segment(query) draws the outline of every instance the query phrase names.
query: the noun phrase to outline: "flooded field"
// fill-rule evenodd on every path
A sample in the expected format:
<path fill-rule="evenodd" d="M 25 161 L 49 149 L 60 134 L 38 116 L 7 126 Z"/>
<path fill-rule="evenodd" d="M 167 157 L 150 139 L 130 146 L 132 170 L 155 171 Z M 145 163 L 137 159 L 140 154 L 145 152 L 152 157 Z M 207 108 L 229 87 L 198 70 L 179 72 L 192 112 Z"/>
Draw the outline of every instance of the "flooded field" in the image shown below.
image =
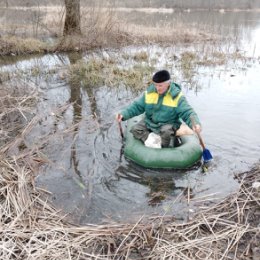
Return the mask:
<path fill-rule="evenodd" d="M 36 180 L 37 186 L 50 192 L 49 197 L 54 204 L 68 214 L 71 220 L 76 223 L 136 222 L 142 215 L 163 214 L 170 214 L 185 220 L 201 206 L 211 204 L 238 189 L 238 184 L 233 175 L 249 169 L 259 160 L 260 140 L 259 134 L 260 120 L 260 98 L 259 55 L 260 13 L 235 13 L 227 14 L 205 13 L 160 14 L 159 26 L 168 20 L 178 19 L 191 26 L 197 24 L 203 28 L 212 29 L 212 34 L 222 36 L 224 40 L 216 44 L 190 44 L 165 47 L 156 45 L 144 46 L 131 46 L 121 49 L 109 49 L 79 54 L 62 54 L 31 57 L 18 60 L 14 58 L 2 58 L 0 71 L 2 76 L 6 74 L 13 75 L 8 81 L 18 88 L 20 84 L 28 84 L 41 93 L 35 112 L 39 119 L 25 138 L 25 147 L 39 145 L 46 163 L 40 168 Z M 75 84 L 68 78 L 67 67 L 79 61 L 86 62 L 94 58 L 113 61 L 120 68 L 131 68 L 135 66 L 145 66 L 153 72 L 161 68 L 169 69 L 174 80 L 181 85 L 187 98 L 198 114 L 203 124 L 203 136 L 207 146 L 215 158 L 207 172 L 203 172 L 200 165 L 186 171 L 167 171 L 143 169 L 126 160 L 123 155 L 123 145 L 115 118 L 115 114 L 139 95 L 140 91 L 122 82 L 114 85 L 106 81 L 102 84 Z M 147 13 L 133 13 L 132 20 L 149 23 L 154 15 L 146 17 Z M 148 58 L 143 60 L 134 60 L 135 55 L 141 52 L 146 53 Z M 187 53 L 195 54 L 196 58 L 189 60 L 187 68 L 184 58 Z M 185 193 L 189 189 L 192 193 L 192 197 L 188 202 Z M 144 88 L 149 77 L 144 78 Z"/>

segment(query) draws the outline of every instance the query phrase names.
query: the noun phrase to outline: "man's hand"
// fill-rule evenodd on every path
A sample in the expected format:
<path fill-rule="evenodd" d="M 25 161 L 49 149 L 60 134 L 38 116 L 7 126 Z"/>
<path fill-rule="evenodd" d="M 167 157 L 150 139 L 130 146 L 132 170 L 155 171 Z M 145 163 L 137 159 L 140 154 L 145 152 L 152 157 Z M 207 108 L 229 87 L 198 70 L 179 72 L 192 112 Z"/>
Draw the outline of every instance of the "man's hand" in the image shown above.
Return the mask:
<path fill-rule="evenodd" d="M 119 122 L 121 122 L 123 119 L 123 117 L 119 112 L 116 116 L 116 120 Z"/>
<path fill-rule="evenodd" d="M 202 131 L 201 125 L 197 124 L 195 124 L 192 128 L 194 132 L 199 133 Z"/>

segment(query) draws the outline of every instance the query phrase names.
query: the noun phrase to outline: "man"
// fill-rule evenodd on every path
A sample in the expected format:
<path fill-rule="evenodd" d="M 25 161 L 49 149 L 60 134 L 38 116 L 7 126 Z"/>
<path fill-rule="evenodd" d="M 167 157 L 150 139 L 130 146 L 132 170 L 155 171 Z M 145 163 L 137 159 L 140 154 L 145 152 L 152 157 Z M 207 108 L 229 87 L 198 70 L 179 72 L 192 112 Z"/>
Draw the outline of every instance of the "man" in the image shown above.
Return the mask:
<path fill-rule="evenodd" d="M 131 128 L 131 132 L 134 137 L 145 143 L 148 137 L 151 132 L 158 134 L 161 138 L 161 143 L 162 147 L 168 147 L 172 136 L 175 136 L 175 146 L 180 146 L 180 138 L 176 137 L 187 134 L 193 134 L 193 131 L 200 132 L 201 130 L 201 124 L 197 115 L 193 109 L 188 103 L 185 97 L 181 91 L 181 87 L 177 84 L 171 81 L 169 72 L 166 70 L 160 70 L 153 75 L 152 84 L 148 86 L 147 90 L 134 102 L 116 116 L 118 122 L 124 121 L 141 114 L 145 113 L 145 118 Z"/>

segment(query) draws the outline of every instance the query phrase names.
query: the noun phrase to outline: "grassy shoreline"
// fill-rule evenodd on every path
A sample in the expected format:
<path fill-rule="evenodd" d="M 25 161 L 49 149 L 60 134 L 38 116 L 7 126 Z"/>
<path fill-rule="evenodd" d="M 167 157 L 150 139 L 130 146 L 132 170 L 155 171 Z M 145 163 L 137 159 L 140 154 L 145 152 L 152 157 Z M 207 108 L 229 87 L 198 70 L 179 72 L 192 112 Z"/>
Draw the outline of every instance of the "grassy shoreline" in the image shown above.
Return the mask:
<path fill-rule="evenodd" d="M 122 19 L 124 11 L 134 12 L 137 10 L 152 14 L 156 10 L 150 9 L 135 9 L 105 8 L 101 6 L 85 7 L 81 7 L 81 28 L 82 34 L 63 37 L 64 7 L 60 6 L 56 7 L 50 6 L 40 7 L 20 7 L 16 9 L 9 8 L 5 10 L 0 8 L 4 15 L 9 15 L 17 15 L 17 19 L 11 23 L 3 16 L 4 21 L 0 26 L 1 35 L 0 40 L 0 56 L 42 53 L 48 53 L 68 51 L 79 51 L 92 50 L 98 48 L 109 48 L 120 47 L 134 44 L 138 45 L 156 43 L 162 44 L 193 43 L 214 41 L 218 38 L 205 28 L 201 29 L 188 27 L 180 22 L 172 24 L 165 22 L 163 24 L 164 31 L 159 27 L 150 24 L 144 25 L 139 25 L 127 20 Z M 22 11 L 21 18 L 18 15 Z M 158 12 L 166 11 L 159 9 Z M 26 19 L 21 23 L 19 20 Z"/>
<path fill-rule="evenodd" d="M 60 52 L 69 52 L 74 51 L 79 52 L 104 48 L 119 48 L 124 46 L 133 45 L 159 44 L 167 46 L 171 44 L 175 44 L 182 43 L 186 44 L 191 42 L 196 43 L 203 42 L 216 41 L 212 37 L 204 33 L 198 34 L 194 32 L 181 32 L 175 35 L 174 39 L 172 38 L 171 33 L 166 34 L 163 36 L 159 36 L 157 31 L 152 29 L 147 29 L 145 35 L 138 33 L 134 35 L 129 32 L 124 32 L 122 31 L 115 34 L 110 34 L 108 43 L 104 36 L 99 39 L 92 39 L 88 38 L 84 35 L 75 35 L 71 36 L 54 38 L 54 43 L 49 43 L 45 41 L 33 38 L 23 38 L 15 36 L 10 37 L 4 36 L 0 38 L 0 56 L 11 56 L 30 54 L 42 54 Z"/>

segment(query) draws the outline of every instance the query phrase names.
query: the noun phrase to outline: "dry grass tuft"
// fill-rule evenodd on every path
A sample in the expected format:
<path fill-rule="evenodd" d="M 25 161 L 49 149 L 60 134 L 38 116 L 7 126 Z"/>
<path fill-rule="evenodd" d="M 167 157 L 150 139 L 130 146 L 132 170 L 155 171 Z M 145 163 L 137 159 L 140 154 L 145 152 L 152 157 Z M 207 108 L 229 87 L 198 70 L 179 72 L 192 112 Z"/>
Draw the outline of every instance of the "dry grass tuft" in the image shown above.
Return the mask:
<path fill-rule="evenodd" d="M 185 27 L 182 23 L 178 24 L 166 24 L 156 27 L 149 27 L 149 25 L 144 26 L 131 24 L 125 29 L 130 35 L 133 35 L 136 43 L 143 43 L 141 44 L 149 43 L 172 44 L 182 43 L 183 44 L 209 42 L 215 41 L 219 38 L 217 36 L 206 32 L 202 32 L 198 29 Z"/>
<path fill-rule="evenodd" d="M 138 53 L 136 53 L 133 57 L 133 59 L 136 61 L 141 61 L 139 62 L 143 61 L 147 61 L 149 57 L 148 56 L 147 52 L 143 51 L 142 51 Z"/>
<path fill-rule="evenodd" d="M 189 223 L 181 224 L 172 223 L 165 226 L 161 237 L 158 237 L 157 243 L 154 249 L 155 254 L 155 258 L 164 255 L 165 259 L 250 259 L 254 255 L 255 257 L 260 255 L 259 252 L 254 252 L 259 245 L 259 222 L 258 215 L 260 212 L 260 192 L 252 187 L 253 182 L 260 180 L 260 167 L 258 166 L 251 171 L 238 175 L 237 177 L 241 183 L 240 190 L 235 194 L 225 199 L 221 202 L 213 207 L 202 211 Z"/>
<path fill-rule="evenodd" d="M 30 38 L 25 39 L 18 37 L 13 36 L 11 37 L 0 37 L 0 55 L 10 55 L 10 54 L 14 55 L 18 55 L 36 53 L 42 53 L 46 51 L 47 51 L 47 45 L 41 41 L 36 39 Z"/>
<path fill-rule="evenodd" d="M 143 89 L 144 84 L 142 83 L 146 80 L 148 81 L 153 70 L 153 68 L 147 64 L 141 65 L 135 65 L 131 67 L 127 68 L 123 68 L 118 66 L 114 60 L 108 59 L 91 59 L 86 62 L 82 60 L 71 66 L 69 70 L 70 71 L 69 76 L 71 84 L 78 84 L 80 81 L 82 85 L 87 87 L 89 86 L 104 85 L 116 87 L 122 84 L 128 87 L 139 89 Z"/>
<path fill-rule="evenodd" d="M 0 145 L 6 144 L 12 140 L 21 131 L 23 127 L 27 124 L 30 117 L 31 110 L 37 100 L 38 94 L 35 90 L 28 85 L 24 86 L 20 83 L 19 87 L 9 86 L 3 83 L 0 87 L 0 126 L 1 124 L 0 131 Z"/>

